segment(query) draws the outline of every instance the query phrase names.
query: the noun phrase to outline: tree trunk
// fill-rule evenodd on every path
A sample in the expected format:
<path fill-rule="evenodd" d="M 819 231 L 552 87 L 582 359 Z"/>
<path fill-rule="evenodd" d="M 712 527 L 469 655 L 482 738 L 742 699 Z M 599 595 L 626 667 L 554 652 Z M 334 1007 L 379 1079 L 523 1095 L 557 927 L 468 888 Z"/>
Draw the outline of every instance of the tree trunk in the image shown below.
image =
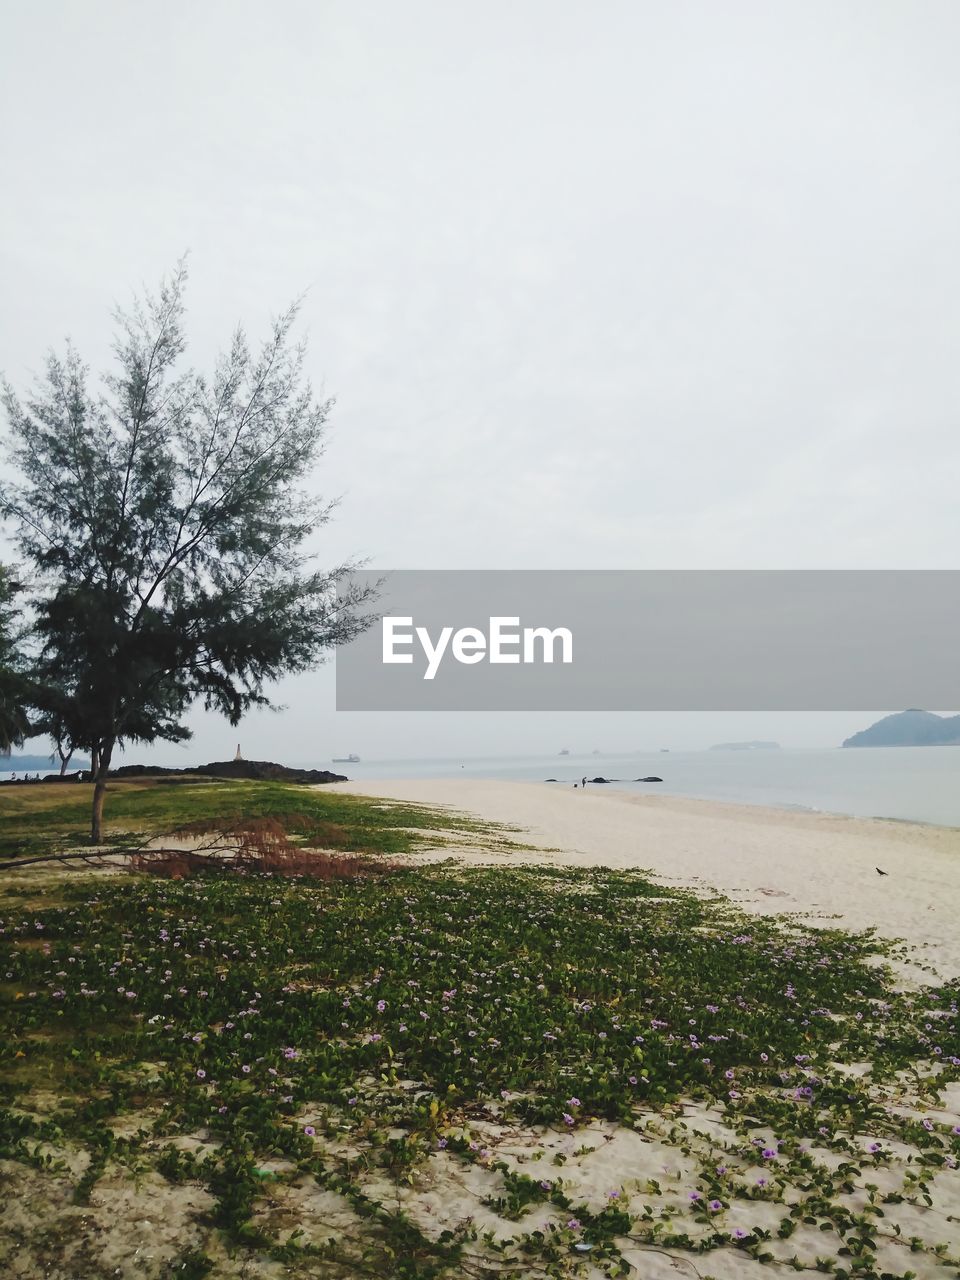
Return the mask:
<path fill-rule="evenodd" d="M 99 770 L 99 747 L 95 745 L 91 749 L 91 777 L 95 779 L 98 774 Z"/>
<path fill-rule="evenodd" d="M 107 782 L 107 778 L 114 742 L 103 742 L 99 748 L 94 747 L 92 751 L 92 761 L 96 762 L 93 778 L 94 782 L 93 809 L 91 827 L 91 839 L 93 843 L 102 843 L 102 826 L 103 808 Z"/>
<path fill-rule="evenodd" d="M 61 754 L 60 776 L 63 777 L 65 774 L 73 753 L 72 748 L 71 751 L 65 755 Z"/>

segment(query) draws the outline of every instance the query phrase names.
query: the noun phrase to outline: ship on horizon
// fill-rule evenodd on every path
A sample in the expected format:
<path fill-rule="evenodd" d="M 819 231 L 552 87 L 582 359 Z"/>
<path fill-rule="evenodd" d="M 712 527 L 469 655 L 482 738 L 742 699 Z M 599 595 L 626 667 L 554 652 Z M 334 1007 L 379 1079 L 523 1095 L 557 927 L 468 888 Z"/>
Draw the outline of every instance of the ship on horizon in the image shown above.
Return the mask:
<path fill-rule="evenodd" d="M 345 757 L 336 757 L 332 758 L 332 763 L 356 763 L 360 762 L 360 757 L 357 755 L 352 753 Z"/>

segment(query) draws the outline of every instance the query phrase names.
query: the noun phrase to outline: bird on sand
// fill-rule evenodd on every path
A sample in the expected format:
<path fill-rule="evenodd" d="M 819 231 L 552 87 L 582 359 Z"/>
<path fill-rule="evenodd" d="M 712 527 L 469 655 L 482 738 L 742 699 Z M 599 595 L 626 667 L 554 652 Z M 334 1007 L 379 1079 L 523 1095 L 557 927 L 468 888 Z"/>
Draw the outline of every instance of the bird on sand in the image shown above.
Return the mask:
<path fill-rule="evenodd" d="M 878 867 L 875 867 L 875 869 L 880 876 L 885 876 L 889 874 L 888 872 L 882 870 Z"/>

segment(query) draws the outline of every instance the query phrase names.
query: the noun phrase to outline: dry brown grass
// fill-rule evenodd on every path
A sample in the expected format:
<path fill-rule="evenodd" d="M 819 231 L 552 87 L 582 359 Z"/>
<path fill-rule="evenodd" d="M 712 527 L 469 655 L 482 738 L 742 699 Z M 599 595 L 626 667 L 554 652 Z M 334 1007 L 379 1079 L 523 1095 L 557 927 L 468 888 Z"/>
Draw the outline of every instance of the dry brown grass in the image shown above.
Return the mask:
<path fill-rule="evenodd" d="M 347 832 L 333 823 L 313 824 L 308 845 L 298 844 L 291 839 L 287 827 L 303 825 L 303 818 L 297 814 L 280 817 L 249 818 L 226 824 L 212 819 L 194 822 L 178 829 L 176 839 L 199 841 L 195 848 L 155 848 L 140 850 L 130 856 L 130 865 L 135 870 L 177 879 L 202 872 L 265 874 L 290 878 L 301 877 L 324 881 L 386 874 L 397 869 L 400 864 L 366 856 L 336 852 L 330 848 L 316 847 L 320 843 L 337 846 L 347 840 Z"/>

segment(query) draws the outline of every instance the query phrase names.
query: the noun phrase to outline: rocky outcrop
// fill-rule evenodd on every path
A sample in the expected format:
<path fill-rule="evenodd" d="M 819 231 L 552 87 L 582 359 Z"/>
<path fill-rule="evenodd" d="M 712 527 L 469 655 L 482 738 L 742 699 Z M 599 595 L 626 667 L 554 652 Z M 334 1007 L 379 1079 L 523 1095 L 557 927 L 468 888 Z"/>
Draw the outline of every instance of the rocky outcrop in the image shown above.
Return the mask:
<path fill-rule="evenodd" d="M 326 770 L 298 769 L 271 762 L 233 759 L 225 762 L 215 762 L 200 766 L 176 769 L 157 766 L 126 765 L 110 771 L 110 778 L 120 778 L 138 776 L 165 776 L 184 775 L 215 778 L 279 781 L 303 784 L 317 784 L 346 781 L 348 777 Z"/>

